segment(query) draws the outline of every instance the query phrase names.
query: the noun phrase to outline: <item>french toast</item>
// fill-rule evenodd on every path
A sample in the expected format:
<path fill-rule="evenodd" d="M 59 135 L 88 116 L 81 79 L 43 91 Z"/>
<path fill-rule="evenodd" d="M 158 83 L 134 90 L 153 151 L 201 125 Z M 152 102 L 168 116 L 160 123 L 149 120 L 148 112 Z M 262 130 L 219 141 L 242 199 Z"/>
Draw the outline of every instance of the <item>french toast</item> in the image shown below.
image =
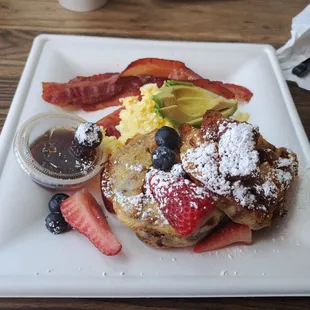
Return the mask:
<path fill-rule="evenodd" d="M 181 138 L 182 142 L 181 153 L 182 166 L 194 181 L 207 187 L 218 199 L 217 207 L 225 213 L 232 221 L 249 226 L 253 231 L 271 225 L 272 220 L 284 213 L 285 194 L 292 183 L 298 172 L 298 163 L 296 154 L 285 148 L 278 148 L 266 141 L 255 127 L 247 123 L 224 118 L 218 111 L 206 111 L 201 128 L 197 129 L 188 124 L 183 125 L 181 129 Z"/>
<path fill-rule="evenodd" d="M 298 163 L 296 155 L 288 149 L 278 148 L 266 141 L 255 127 L 247 123 L 225 118 L 218 112 L 210 110 L 205 114 L 200 130 L 186 123 L 180 128 L 181 146 L 175 150 L 175 163 L 171 177 L 174 178 L 174 173 L 183 173 L 187 183 L 191 183 L 210 192 L 215 202 L 215 207 L 211 215 L 206 218 L 197 229 L 189 235 L 180 234 L 167 219 L 159 202 L 154 198 L 147 185 L 152 169 L 152 153 L 157 147 L 155 140 L 156 131 L 143 135 L 138 135 L 128 141 L 125 146 L 119 148 L 117 152 L 113 153 L 105 164 L 102 175 L 101 188 L 104 196 L 113 204 L 113 208 L 119 220 L 134 231 L 139 239 L 149 245 L 162 248 L 177 247 L 185 247 L 194 245 L 209 233 L 227 217 L 237 223 L 247 225 L 254 231 L 271 225 L 272 221 L 283 213 L 286 193 L 298 172 Z"/>
<path fill-rule="evenodd" d="M 140 240 L 149 245 L 162 248 L 169 247 L 185 247 L 194 245 L 216 226 L 223 218 L 225 214 L 216 208 L 213 213 L 201 227 L 191 235 L 184 237 L 175 230 L 164 217 L 157 202 L 149 198 L 145 188 L 145 179 L 148 171 L 152 164 L 151 152 L 156 148 L 154 136 L 156 132 L 155 131 L 144 135 L 137 135 L 110 157 L 104 168 L 101 185 L 105 197 L 113 203 L 113 208 L 119 220 L 125 225 L 132 229 Z"/>

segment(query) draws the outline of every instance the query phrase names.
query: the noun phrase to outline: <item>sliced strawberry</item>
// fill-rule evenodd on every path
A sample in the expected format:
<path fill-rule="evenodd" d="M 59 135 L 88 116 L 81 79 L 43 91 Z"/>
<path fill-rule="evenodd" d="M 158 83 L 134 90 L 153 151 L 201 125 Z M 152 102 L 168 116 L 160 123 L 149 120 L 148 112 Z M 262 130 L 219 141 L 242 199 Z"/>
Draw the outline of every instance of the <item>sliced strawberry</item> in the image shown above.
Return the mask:
<path fill-rule="evenodd" d="M 233 93 L 238 101 L 244 102 L 249 102 L 253 95 L 253 93 L 248 89 L 242 86 L 238 85 L 225 83 L 223 86 Z"/>
<path fill-rule="evenodd" d="M 98 121 L 97 120 L 97 125 L 104 127 L 106 135 L 109 136 L 115 136 L 117 139 L 120 135 L 120 133 L 116 128 L 116 126 L 119 125 L 120 121 L 120 113 L 122 109 L 123 111 L 123 106 L 122 108 L 118 109 L 111 113 L 106 116 Z"/>
<path fill-rule="evenodd" d="M 192 80 L 202 78 L 200 76 L 190 69 L 186 67 L 184 63 L 179 61 L 162 59 L 156 58 L 142 58 L 144 59 L 139 59 L 131 63 L 121 74 L 121 76 L 147 76 L 160 77 L 169 79 L 182 80 Z"/>
<path fill-rule="evenodd" d="M 223 227 L 213 232 L 204 239 L 197 244 L 194 248 L 194 253 L 200 253 L 219 249 L 231 244 L 236 243 L 250 244 L 252 241 L 252 230 L 247 226 L 239 224 L 232 222 L 230 222 Z"/>
<path fill-rule="evenodd" d="M 122 246 L 113 234 L 106 220 L 101 208 L 93 196 L 85 189 L 83 189 L 61 203 L 61 212 L 67 223 L 68 223 L 76 230 L 83 234 L 97 247 L 99 251 L 106 255 L 110 256 L 118 254 L 121 250 Z"/>
<path fill-rule="evenodd" d="M 165 217 L 173 228 L 182 235 L 188 236 L 195 232 L 213 213 L 215 209 L 215 204 L 209 193 L 200 187 L 188 180 L 168 172 L 157 171 L 148 180 L 150 188 L 154 197 L 160 204 L 160 208 Z"/>

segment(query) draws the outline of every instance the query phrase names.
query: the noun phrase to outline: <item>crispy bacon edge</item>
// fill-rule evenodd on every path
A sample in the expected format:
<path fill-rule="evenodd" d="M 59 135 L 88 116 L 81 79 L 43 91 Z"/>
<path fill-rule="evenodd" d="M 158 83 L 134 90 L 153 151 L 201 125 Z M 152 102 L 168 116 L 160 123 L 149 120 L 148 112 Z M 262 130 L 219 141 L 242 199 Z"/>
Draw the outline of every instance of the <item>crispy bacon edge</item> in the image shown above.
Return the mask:
<path fill-rule="evenodd" d="M 43 83 L 43 100 L 62 107 L 70 107 L 81 108 L 86 111 L 92 111 L 101 109 L 106 107 L 119 105 L 119 99 L 123 97 L 139 95 L 139 88 L 143 85 L 149 83 L 155 83 L 160 87 L 164 80 L 170 79 L 186 81 L 192 81 L 196 86 L 204 88 L 228 99 L 236 99 L 239 101 L 248 102 L 254 94 L 246 88 L 238 85 L 203 79 L 197 74 L 186 66 L 183 62 L 156 58 L 143 58 L 133 62 L 121 73 L 109 73 L 99 74 L 88 77 L 79 76 L 71 80 L 67 83 Z"/>

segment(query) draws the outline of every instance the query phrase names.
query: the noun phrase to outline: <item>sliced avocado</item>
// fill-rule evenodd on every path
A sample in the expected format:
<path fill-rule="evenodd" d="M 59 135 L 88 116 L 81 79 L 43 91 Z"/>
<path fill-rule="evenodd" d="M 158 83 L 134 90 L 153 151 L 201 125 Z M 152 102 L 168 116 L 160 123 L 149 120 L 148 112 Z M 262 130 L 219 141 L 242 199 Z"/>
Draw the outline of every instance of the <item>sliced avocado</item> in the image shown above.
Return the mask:
<path fill-rule="evenodd" d="M 234 114 L 236 111 L 238 107 L 239 106 L 235 105 L 230 108 L 227 108 L 223 110 L 219 110 L 224 117 L 228 117 Z"/>
<path fill-rule="evenodd" d="M 190 124 L 195 127 L 199 128 L 201 125 L 203 118 L 201 117 L 202 118 L 198 118 L 194 120 L 187 122 Z"/>
<path fill-rule="evenodd" d="M 177 105 L 173 105 L 173 106 L 166 107 L 160 108 L 162 109 L 157 110 L 158 114 L 164 118 L 168 119 L 172 124 L 178 127 L 185 123 L 189 122 L 193 119 L 190 116 L 182 112 Z"/>
<path fill-rule="evenodd" d="M 157 95 L 153 96 L 153 101 L 154 99 L 155 103 L 161 103 L 158 106 L 158 108 L 162 108 L 174 105 L 176 105 L 176 98 L 173 94 L 169 94 L 162 96 L 162 94 L 160 93 Z"/>
<path fill-rule="evenodd" d="M 201 117 L 201 111 L 206 111 L 212 109 L 220 110 L 224 110 L 228 108 L 230 109 L 233 105 L 229 102 L 218 101 L 218 98 L 214 99 L 206 100 L 205 98 L 191 97 L 184 97 L 179 99 L 178 100 L 177 98 L 176 103 L 183 112 L 194 117 L 198 117 L 197 116 Z"/>
<path fill-rule="evenodd" d="M 187 86 L 191 86 L 191 87 L 194 85 L 190 82 L 185 82 L 172 80 L 168 80 L 164 82 L 164 86 L 168 87 L 169 86 L 177 86 L 181 85 L 182 87 L 182 85 Z"/>
<path fill-rule="evenodd" d="M 200 127 L 202 118 L 206 111 L 212 109 L 218 110 L 226 117 L 231 116 L 237 109 L 238 105 L 236 100 L 232 99 L 227 99 L 221 96 L 199 87 L 194 86 L 191 82 L 166 81 L 160 89 L 159 93 L 153 97 L 155 104 L 154 108 L 156 113 L 167 119 L 176 126 L 180 126 L 185 123 L 190 123 L 194 126 Z"/>
<path fill-rule="evenodd" d="M 215 94 L 202 89 L 194 86 L 176 85 L 178 86 L 171 86 L 171 87 L 173 90 L 173 94 L 174 94 L 176 98 L 188 97 L 192 97 L 203 98 L 211 100 L 219 96 Z"/>

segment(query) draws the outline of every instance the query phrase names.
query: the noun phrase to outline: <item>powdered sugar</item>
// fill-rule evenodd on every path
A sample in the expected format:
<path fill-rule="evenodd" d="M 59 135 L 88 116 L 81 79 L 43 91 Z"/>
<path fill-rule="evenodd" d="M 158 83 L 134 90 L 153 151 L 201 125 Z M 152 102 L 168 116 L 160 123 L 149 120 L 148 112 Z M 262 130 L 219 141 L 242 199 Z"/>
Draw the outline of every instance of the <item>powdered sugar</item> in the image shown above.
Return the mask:
<path fill-rule="evenodd" d="M 197 186 L 189 180 L 185 179 L 170 172 L 166 172 L 152 168 L 151 168 L 147 174 L 146 178 L 148 186 L 147 191 L 152 195 L 154 200 L 154 194 L 160 202 L 161 206 L 160 207 L 164 206 L 167 202 L 168 199 L 174 199 L 177 203 L 180 192 L 179 194 L 178 190 L 183 191 L 185 186 L 190 188 L 189 194 L 188 198 L 190 202 L 190 206 L 194 208 L 199 207 L 195 201 L 201 199 L 205 199 L 209 195 L 207 191 L 201 187 Z"/>
<path fill-rule="evenodd" d="M 287 171 L 284 171 L 280 169 L 276 169 L 275 172 L 275 174 L 281 185 L 285 188 L 290 184 L 293 178 L 291 173 Z"/>
<path fill-rule="evenodd" d="M 217 147 L 216 143 L 205 143 L 195 148 L 189 149 L 183 154 L 181 154 L 181 159 L 184 167 L 187 172 L 194 175 L 207 189 L 220 195 L 229 194 L 230 190 L 230 186 L 229 182 L 225 180 L 224 176 L 219 173 L 218 164 L 219 160 L 219 156 L 217 152 Z"/>
<path fill-rule="evenodd" d="M 297 175 L 298 173 L 298 163 L 294 157 L 291 151 L 290 150 L 286 150 L 288 151 L 288 158 L 279 158 L 276 163 L 276 167 L 279 168 L 288 168 L 293 174 Z"/>
<path fill-rule="evenodd" d="M 276 162 L 278 168 L 287 167 L 288 167 L 292 164 L 293 160 L 292 158 L 280 158 L 277 162 L 277 164 Z"/>
<path fill-rule="evenodd" d="M 100 127 L 95 124 L 87 122 L 80 124 L 77 128 L 75 132 L 75 137 L 80 144 L 85 144 L 86 141 L 86 145 L 91 145 L 95 143 L 100 143 L 101 138 L 100 133 Z"/>
<path fill-rule="evenodd" d="M 93 163 L 86 159 L 81 158 L 80 160 L 75 160 L 75 167 L 81 169 L 81 172 L 87 173 L 87 169 L 88 171 L 93 165 Z"/>
<path fill-rule="evenodd" d="M 258 171 L 257 165 L 259 161 L 259 157 L 258 153 L 255 149 L 254 136 L 255 133 L 252 125 L 245 123 L 227 123 L 226 129 L 220 137 L 218 145 L 218 153 L 221 159 L 220 161 L 219 168 L 220 173 L 225 176 L 229 175 L 232 176 L 247 176 Z M 223 125 L 220 124 L 219 131 L 224 131 Z"/>
<path fill-rule="evenodd" d="M 198 208 L 198 206 L 196 202 L 192 201 L 190 202 L 190 206 L 196 209 Z"/>
<path fill-rule="evenodd" d="M 130 212 L 134 211 L 137 216 L 146 221 L 150 220 L 155 221 L 155 224 L 160 224 L 167 225 L 169 224 L 154 200 L 150 190 L 146 185 L 143 191 L 136 195 L 127 195 L 119 189 L 114 186 L 109 174 L 105 171 L 105 176 L 101 182 L 101 187 L 104 194 L 107 198 L 112 199 L 120 205 L 125 212 Z"/>
<path fill-rule="evenodd" d="M 152 208 L 147 208 L 149 209 L 144 210 L 141 216 L 141 218 L 142 220 L 146 220 L 151 216 L 153 212 Z"/>
<path fill-rule="evenodd" d="M 264 197 L 269 198 L 269 199 L 276 198 L 278 193 L 278 189 L 274 182 L 272 180 L 268 180 L 261 185 L 256 187 L 258 190 L 262 190 L 263 192 Z"/>
<path fill-rule="evenodd" d="M 119 191 L 115 191 L 114 194 L 114 196 L 117 202 L 123 206 L 125 211 L 126 211 L 126 209 L 134 207 L 140 209 L 141 212 L 144 202 L 144 198 L 145 198 L 143 193 L 137 194 L 139 195 L 126 196 L 122 193 Z"/>
<path fill-rule="evenodd" d="M 127 163 L 125 163 L 126 170 L 127 169 L 132 171 L 141 172 L 142 172 L 144 168 L 143 165 L 139 164 L 134 165 L 130 165 Z"/>
<path fill-rule="evenodd" d="M 190 148 L 181 153 L 181 159 L 184 170 L 198 180 L 210 191 L 221 196 L 232 196 L 240 206 L 250 209 L 256 209 L 264 212 L 268 212 L 268 205 L 278 198 L 279 189 L 272 179 L 275 177 L 285 190 L 293 179 L 291 172 L 270 168 L 271 172 L 263 183 L 257 183 L 249 186 L 244 180 L 258 176 L 260 172 L 259 163 L 259 155 L 256 149 L 255 137 L 258 130 L 251 125 L 246 123 L 241 123 L 225 120 L 217 124 L 219 131 L 212 132 L 207 130 L 205 136 L 208 142 L 203 142 L 195 148 Z M 277 161 L 276 166 L 288 168 L 297 173 L 298 164 L 291 153 L 288 158 L 281 158 Z M 263 205 L 259 202 L 262 198 L 267 204 Z M 238 177 L 239 181 L 232 181 Z"/>
<path fill-rule="evenodd" d="M 203 220 L 209 217 L 214 210 L 214 205 L 213 200 L 210 196 L 209 191 L 182 177 L 177 176 L 170 172 L 166 172 L 152 168 L 146 173 L 150 175 L 147 177 L 150 190 L 154 198 L 159 204 L 159 208 L 167 219 L 171 226 L 179 233 L 185 236 L 188 236 L 196 232 L 203 222 Z"/>
<path fill-rule="evenodd" d="M 183 168 L 181 163 L 176 163 L 178 164 L 174 164 L 171 169 L 170 172 L 171 173 L 176 176 L 184 177 L 186 174 L 186 173 Z"/>
<path fill-rule="evenodd" d="M 243 207 L 249 206 L 250 208 L 255 205 L 254 204 L 256 201 L 256 197 L 248 190 L 250 189 L 246 187 L 240 182 L 242 181 L 238 181 L 232 184 L 232 194 L 237 202 Z"/>

